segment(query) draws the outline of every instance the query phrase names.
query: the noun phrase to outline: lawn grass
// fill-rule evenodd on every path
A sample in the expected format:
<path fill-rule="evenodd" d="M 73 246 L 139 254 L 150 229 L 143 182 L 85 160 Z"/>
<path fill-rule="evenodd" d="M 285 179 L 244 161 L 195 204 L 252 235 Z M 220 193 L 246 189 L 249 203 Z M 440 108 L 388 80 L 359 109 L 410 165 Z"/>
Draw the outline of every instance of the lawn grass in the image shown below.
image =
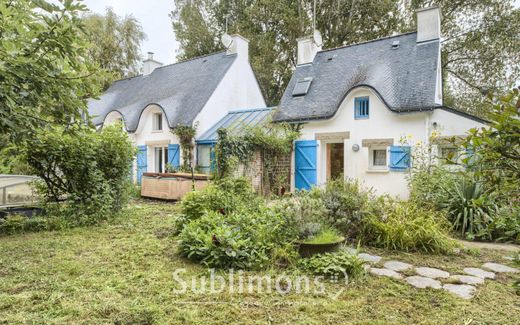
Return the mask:
<path fill-rule="evenodd" d="M 267 293 L 238 294 L 222 293 L 217 294 L 203 293 L 176 294 L 172 273 L 179 268 L 187 268 L 186 280 L 190 275 L 204 275 L 208 270 L 179 257 L 176 252 L 176 240 L 171 234 L 176 209 L 174 205 L 165 203 L 137 202 L 127 211 L 125 216 L 100 226 L 56 232 L 46 232 L 0 237 L 0 323 L 13 324 L 102 324 L 106 323 L 135 324 L 331 324 L 360 323 L 400 324 L 404 323 L 447 324 L 515 324 L 520 318 L 520 297 L 516 295 L 511 285 L 514 277 L 500 275 L 496 281 L 488 281 L 479 287 L 475 298 L 469 301 L 460 299 L 442 290 L 417 290 L 406 284 L 388 279 L 371 277 L 348 285 L 337 299 L 332 299 L 327 295 L 311 295 Z M 485 261 L 505 262 L 502 252 L 484 251 L 448 256 L 391 252 L 377 249 L 365 249 L 370 252 L 412 263 L 417 266 L 438 266 L 452 272 L 460 272 L 464 267 L 479 266 Z M 328 284 L 325 291 L 337 293 L 345 288 L 344 284 Z M 259 274 L 281 272 L 270 269 Z"/>

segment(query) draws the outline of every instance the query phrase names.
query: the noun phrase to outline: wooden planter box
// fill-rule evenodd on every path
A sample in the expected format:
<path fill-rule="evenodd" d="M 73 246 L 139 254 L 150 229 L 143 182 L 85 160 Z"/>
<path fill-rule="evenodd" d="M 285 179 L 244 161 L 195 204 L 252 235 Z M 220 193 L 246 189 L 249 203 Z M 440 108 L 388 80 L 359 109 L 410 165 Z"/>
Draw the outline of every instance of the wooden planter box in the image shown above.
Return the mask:
<path fill-rule="evenodd" d="M 191 174 L 177 173 L 144 173 L 142 178 L 141 189 L 141 196 L 150 198 L 154 198 L 166 200 L 179 200 L 192 190 L 192 184 Z M 196 174 L 194 175 L 195 183 L 195 190 L 200 190 L 206 187 L 209 183 L 207 175 Z"/>

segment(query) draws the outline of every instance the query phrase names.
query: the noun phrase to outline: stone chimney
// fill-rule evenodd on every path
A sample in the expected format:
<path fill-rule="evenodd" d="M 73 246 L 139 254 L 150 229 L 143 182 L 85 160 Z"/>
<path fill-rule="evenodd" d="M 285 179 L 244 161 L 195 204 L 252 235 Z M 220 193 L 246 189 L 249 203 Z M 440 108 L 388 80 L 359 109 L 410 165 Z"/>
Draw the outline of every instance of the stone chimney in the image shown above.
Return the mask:
<path fill-rule="evenodd" d="M 441 35 L 441 14 L 439 6 L 432 6 L 425 8 L 417 10 L 417 43 L 440 39 Z"/>
<path fill-rule="evenodd" d="M 232 40 L 231 44 L 228 48 L 226 53 L 229 55 L 233 54 L 237 54 L 239 58 L 243 58 L 247 60 L 249 59 L 248 49 L 249 45 L 249 40 L 238 34 L 235 34 L 230 36 Z"/>
<path fill-rule="evenodd" d="M 312 35 L 303 37 L 297 39 L 298 44 L 297 53 L 297 65 L 312 63 L 312 62 L 318 51 L 319 51 L 323 48 L 317 44 Z"/>
<path fill-rule="evenodd" d="M 163 65 L 162 63 L 155 60 L 153 58 L 154 53 L 152 52 L 148 52 L 147 55 L 147 59 L 143 61 L 143 75 L 147 75 L 153 72 L 154 70 L 155 69 L 162 66 Z"/>

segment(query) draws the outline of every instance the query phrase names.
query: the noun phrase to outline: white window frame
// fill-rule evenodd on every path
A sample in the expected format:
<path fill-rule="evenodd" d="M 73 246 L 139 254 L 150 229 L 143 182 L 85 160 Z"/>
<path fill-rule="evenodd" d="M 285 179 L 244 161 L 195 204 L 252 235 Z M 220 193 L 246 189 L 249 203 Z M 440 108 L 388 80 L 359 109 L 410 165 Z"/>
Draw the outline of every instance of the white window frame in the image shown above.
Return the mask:
<path fill-rule="evenodd" d="M 153 113 L 152 122 L 152 130 L 155 132 L 159 132 L 163 131 L 163 121 L 162 116 L 163 114 L 159 112 L 160 113 Z"/>
<path fill-rule="evenodd" d="M 369 163 L 368 170 L 371 171 L 388 171 L 389 169 L 389 159 L 388 146 L 370 146 L 368 147 L 369 151 Z M 377 150 L 384 150 L 386 154 L 386 164 L 383 166 L 378 165 L 374 165 L 374 155 L 375 157 L 374 151 L 376 151 Z"/>
<path fill-rule="evenodd" d="M 154 169 L 156 173 L 165 173 L 166 171 L 166 166 L 168 162 L 167 160 L 168 158 L 168 147 L 166 146 L 155 146 L 153 151 L 154 163 Z M 162 166 L 159 166 L 159 161 L 157 155 L 157 151 L 158 149 L 162 149 L 161 156 L 162 154 Z M 161 167 L 163 168 L 158 168 Z"/>

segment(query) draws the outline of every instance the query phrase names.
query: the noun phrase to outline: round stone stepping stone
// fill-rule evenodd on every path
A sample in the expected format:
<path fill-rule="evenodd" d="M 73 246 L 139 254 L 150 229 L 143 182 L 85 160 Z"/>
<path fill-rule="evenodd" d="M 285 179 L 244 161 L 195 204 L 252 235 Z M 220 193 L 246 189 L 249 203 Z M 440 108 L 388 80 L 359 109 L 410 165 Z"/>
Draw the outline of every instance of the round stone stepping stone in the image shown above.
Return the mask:
<path fill-rule="evenodd" d="M 495 279 L 495 273 L 483 270 L 484 269 L 469 267 L 471 268 L 464 268 L 463 271 L 464 273 L 477 277 L 484 279 L 488 278 L 491 279 Z"/>
<path fill-rule="evenodd" d="M 364 261 L 370 263 L 378 263 L 381 259 L 381 257 L 376 255 L 372 255 L 365 253 L 361 253 L 357 255 L 359 256 L 358 257 Z"/>
<path fill-rule="evenodd" d="M 410 276 L 405 279 L 406 282 L 413 286 L 417 288 L 431 288 L 438 289 L 442 288 L 441 282 L 438 281 L 431 278 L 419 276 Z"/>
<path fill-rule="evenodd" d="M 369 272 L 374 275 L 390 277 L 394 279 L 402 279 L 402 275 L 392 270 L 384 268 L 370 268 L 370 270 Z"/>
<path fill-rule="evenodd" d="M 501 273 L 516 273 L 520 272 L 519 270 L 502 264 L 494 263 L 484 263 L 482 267 L 486 269 L 490 270 L 494 272 Z"/>
<path fill-rule="evenodd" d="M 416 273 L 421 276 L 430 278 L 434 279 L 439 278 L 447 278 L 451 275 L 447 272 L 439 269 L 426 267 L 420 267 L 415 269 Z"/>
<path fill-rule="evenodd" d="M 392 270 L 398 272 L 407 270 L 413 267 L 411 264 L 406 263 L 392 260 L 393 261 L 389 261 L 384 264 L 384 268 Z"/>
<path fill-rule="evenodd" d="M 454 275 L 449 278 L 449 280 L 454 282 L 464 284 L 472 285 L 476 285 L 484 283 L 484 279 L 479 277 L 467 275 Z"/>
<path fill-rule="evenodd" d="M 470 285 L 444 284 L 443 289 L 452 293 L 464 299 L 471 299 L 473 296 L 475 292 L 476 288 Z"/>

